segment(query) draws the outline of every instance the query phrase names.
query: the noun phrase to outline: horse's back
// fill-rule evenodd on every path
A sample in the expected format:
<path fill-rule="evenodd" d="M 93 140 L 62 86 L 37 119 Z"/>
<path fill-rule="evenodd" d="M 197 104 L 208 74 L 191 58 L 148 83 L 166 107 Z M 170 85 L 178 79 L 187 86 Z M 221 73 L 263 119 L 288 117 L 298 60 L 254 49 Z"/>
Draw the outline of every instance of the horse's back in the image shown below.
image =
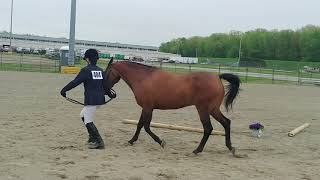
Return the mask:
<path fill-rule="evenodd" d="M 211 102 L 215 100 L 213 99 L 218 99 L 219 104 L 223 98 L 224 93 L 224 89 L 219 77 L 217 75 L 210 73 L 199 72 L 182 75 L 176 74 L 160 71 L 153 74 L 145 85 L 145 91 L 150 91 L 143 94 L 148 94 L 149 101 L 154 104 L 155 108 L 162 109 L 175 109 L 192 105 L 207 103 L 209 107 L 216 104 Z"/>

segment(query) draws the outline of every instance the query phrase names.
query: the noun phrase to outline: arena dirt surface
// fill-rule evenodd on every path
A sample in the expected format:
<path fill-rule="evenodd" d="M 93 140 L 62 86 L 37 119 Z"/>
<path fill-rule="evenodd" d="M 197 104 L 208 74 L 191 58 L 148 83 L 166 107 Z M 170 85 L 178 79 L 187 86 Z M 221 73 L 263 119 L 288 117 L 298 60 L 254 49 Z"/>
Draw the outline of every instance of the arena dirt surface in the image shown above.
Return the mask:
<path fill-rule="evenodd" d="M 211 136 L 208 141 L 203 153 L 196 156 L 191 153 L 197 146 L 203 134 L 151 128 L 153 131 L 167 142 L 167 146 L 163 149 L 156 143 L 142 130 L 139 140 L 131 147 L 127 142 L 134 133 L 136 127 L 120 123 L 122 119 L 138 119 L 141 111 L 140 107 L 136 105 L 132 92 L 123 81 L 114 88 L 118 94 L 118 98 L 97 111 L 96 124 L 106 143 L 106 150 L 90 150 L 86 149 L 87 132 L 79 117 L 81 106 L 69 103 L 59 95 L 60 89 L 67 83 L 75 77 L 72 75 L 19 72 L 0 72 L 0 135 L 0 179 L 86 179 L 90 180 L 97 179 L 161 180 L 170 179 L 236 179 L 240 180 L 253 179 L 319 179 L 320 175 L 320 132 L 320 104 L 319 87 L 313 86 L 295 86 L 242 84 L 242 90 L 232 112 L 226 114 L 232 121 L 232 141 L 237 150 L 237 154 L 248 155 L 241 158 L 236 158 L 227 150 L 223 136 Z M 153 118 L 153 122 L 173 124 L 194 127 L 202 127 L 194 107 L 188 107 L 180 110 L 161 111 L 155 110 Z M 248 127 L 252 122 L 261 122 L 265 127 L 264 135 L 259 139 L 251 136 Z M 287 132 L 301 125 L 307 121 L 312 125 L 301 133 L 292 138 L 287 137 Z M 79 87 L 66 94 L 71 97 L 82 100 L 83 88 Z M 215 130 L 223 130 L 222 126 L 212 119 Z"/>

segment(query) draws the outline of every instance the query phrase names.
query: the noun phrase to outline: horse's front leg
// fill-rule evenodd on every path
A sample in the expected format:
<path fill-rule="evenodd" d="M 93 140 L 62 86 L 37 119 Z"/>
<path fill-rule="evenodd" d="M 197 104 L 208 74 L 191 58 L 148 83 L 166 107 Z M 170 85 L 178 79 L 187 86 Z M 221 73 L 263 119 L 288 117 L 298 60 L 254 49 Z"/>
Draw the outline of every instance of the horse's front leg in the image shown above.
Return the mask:
<path fill-rule="evenodd" d="M 129 142 L 129 144 L 133 145 L 134 142 L 137 141 L 138 138 L 142 127 L 143 127 L 146 116 L 147 113 L 143 110 L 142 111 L 142 112 L 140 116 L 139 122 L 138 122 L 136 131 L 134 135 L 131 140 L 127 141 Z"/>
<path fill-rule="evenodd" d="M 163 149 L 166 143 L 164 140 L 162 140 L 156 135 L 152 132 L 150 128 L 150 124 L 152 119 L 152 114 L 153 110 L 149 111 L 146 111 L 146 117 L 144 123 L 144 128 L 147 133 L 158 143 L 160 144 Z"/>

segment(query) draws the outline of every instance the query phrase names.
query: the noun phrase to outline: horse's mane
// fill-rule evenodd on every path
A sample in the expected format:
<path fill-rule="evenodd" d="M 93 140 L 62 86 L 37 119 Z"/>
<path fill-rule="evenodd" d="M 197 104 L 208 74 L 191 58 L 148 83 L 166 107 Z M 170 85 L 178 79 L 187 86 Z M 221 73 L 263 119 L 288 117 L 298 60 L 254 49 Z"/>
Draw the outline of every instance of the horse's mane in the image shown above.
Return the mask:
<path fill-rule="evenodd" d="M 158 69 L 157 67 L 152 66 L 139 63 L 127 61 L 126 61 L 121 62 L 127 64 L 127 65 L 132 67 L 137 68 L 143 69 L 147 71 L 154 71 Z"/>

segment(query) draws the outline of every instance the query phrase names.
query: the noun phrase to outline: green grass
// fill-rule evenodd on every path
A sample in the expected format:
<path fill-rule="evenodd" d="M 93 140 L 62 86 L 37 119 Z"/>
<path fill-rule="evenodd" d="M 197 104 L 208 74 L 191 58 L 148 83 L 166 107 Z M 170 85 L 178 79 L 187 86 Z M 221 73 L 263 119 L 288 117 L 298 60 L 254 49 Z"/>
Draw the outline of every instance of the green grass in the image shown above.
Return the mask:
<path fill-rule="evenodd" d="M 262 84 L 287 84 L 285 85 L 292 84 L 297 84 L 297 82 L 287 81 L 278 80 L 274 80 L 266 78 L 249 77 L 241 76 L 240 75 L 241 82 L 244 83 Z M 171 72 L 179 74 L 186 74 L 190 73 L 190 71 L 187 69 L 176 68 L 171 68 L 163 67 L 162 70 L 169 72 Z M 213 74 L 219 74 L 214 72 L 213 72 Z M 191 73 L 192 72 L 196 72 L 192 70 Z"/>
<path fill-rule="evenodd" d="M 26 64 L 22 64 L 10 63 L 4 63 L 0 64 L 0 70 L 5 71 L 20 71 L 37 72 L 48 72 L 50 73 L 59 72 L 59 66 L 45 65 Z"/>
<path fill-rule="evenodd" d="M 290 81 L 278 80 L 274 80 L 265 78 L 249 77 L 246 78 L 245 76 L 240 76 L 240 79 L 242 83 L 246 83 L 259 84 L 276 84 L 293 85 L 297 85 L 298 83 L 299 82 Z"/>
<path fill-rule="evenodd" d="M 238 62 L 238 58 L 214 58 L 210 57 L 212 58 L 204 57 L 199 57 L 198 60 L 199 58 L 199 63 L 215 63 L 225 65 L 230 65 L 235 63 Z"/>
<path fill-rule="evenodd" d="M 320 67 L 320 61 L 309 62 L 303 61 L 282 60 L 281 60 L 265 60 L 266 64 L 266 68 L 272 69 L 272 68 L 284 70 L 296 70 L 300 67 L 302 68 L 303 66 Z M 237 62 L 238 60 L 238 58 L 213 58 L 199 57 L 199 63 L 206 63 L 208 58 L 210 63 L 215 63 L 223 65 L 231 65 Z"/>
<path fill-rule="evenodd" d="M 305 78 L 320 78 L 320 73 L 316 73 L 304 72 L 303 70 L 303 66 L 318 67 L 320 67 L 320 62 L 307 62 L 301 61 L 303 62 L 294 61 L 272 60 L 265 60 L 266 64 L 266 68 L 253 68 L 249 67 L 247 71 L 254 73 L 273 74 L 273 68 L 275 71 L 275 75 L 279 75 L 294 76 L 296 77 L 300 75 L 300 77 Z M 207 59 L 211 62 L 217 63 L 219 64 L 200 64 L 192 65 L 192 67 L 211 68 L 218 69 L 220 63 L 220 68 L 238 72 L 246 72 L 246 68 L 244 67 L 231 67 L 229 66 L 237 62 L 239 60 L 236 58 L 198 58 L 200 62 L 207 62 Z M 189 66 L 187 65 L 177 65 L 178 67 L 181 66 Z M 299 74 L 299 70 L 302 70 L 300 74 Z"/>
<path fill-rule="evenodd" d="M 265 60 L 267 67 L 265 68 L 269 68 L 272 69 L 272 68 L 291 71 L 297 71 L 295 70 L 303 68 L 303 66 L 318 67 L 320 67 L 320 62 L 307 62 L 301 61 L 303 62 L 295 61 L 291 61 L 273 60 Z"/>

